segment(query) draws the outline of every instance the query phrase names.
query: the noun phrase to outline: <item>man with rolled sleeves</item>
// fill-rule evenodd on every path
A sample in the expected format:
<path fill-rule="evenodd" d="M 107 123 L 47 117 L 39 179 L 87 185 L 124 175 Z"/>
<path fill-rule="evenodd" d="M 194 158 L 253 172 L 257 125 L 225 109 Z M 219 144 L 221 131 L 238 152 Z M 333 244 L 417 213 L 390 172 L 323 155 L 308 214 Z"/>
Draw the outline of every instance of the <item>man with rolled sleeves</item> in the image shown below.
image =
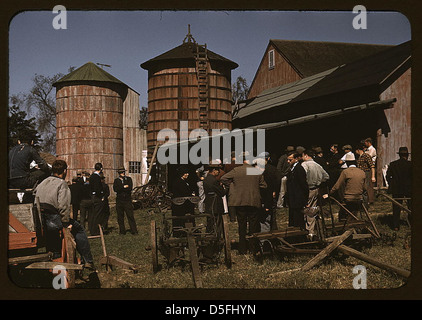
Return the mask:
<path fill-rule="evenodd" d="M 125 168 L 121 167 L 118 170 L 119 177 L 114 180 L 113 189 L 116 193 L 116 209 L 117 217 L 119 228 L 119 233 L 123 235 L 126 234 L 125 224 L 124 219 L 125 213 L 129 225 L 131 234 L 134 235 L 138 234 L 136 223 L 134 218 L 133 207 L 131 196 L 131 192 L 133 188 L 133 184 L 132 179 L 125 174 Z"/>

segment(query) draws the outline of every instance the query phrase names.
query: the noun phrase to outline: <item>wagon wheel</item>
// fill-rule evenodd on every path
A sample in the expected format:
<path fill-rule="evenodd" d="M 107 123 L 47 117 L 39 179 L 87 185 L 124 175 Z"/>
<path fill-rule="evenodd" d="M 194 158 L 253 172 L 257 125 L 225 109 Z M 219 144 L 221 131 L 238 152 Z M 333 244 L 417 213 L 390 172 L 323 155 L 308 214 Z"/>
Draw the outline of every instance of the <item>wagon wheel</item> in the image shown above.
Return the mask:
<path fill-rule="evenodd" d="M 74 239 L 68 228 L 64 228 L 64 236 L 65 256 L 64 254 L 65 263 L 77 263 L 76 250 L 76 244 Z M 66 275 L 67 281 L 67 288 L 75 288 L 76 270 L 67 270 L 67 277 Z"/>
<path fill-rule="evenodd" d="M 151 245 L 152 259 L 153 271 L 155 274 L 158 270 L 158 256 L 157 237 L 157 233 L 156 224 L 155 220 L 152 220 L 151 223 Z"/>
<path fill-rule="evenodd" d="M 232 264 L 231 251 L 231 242 L 229 236 L 228 219 L 228 215 L 222 215 L 223 223 L 224 242 L 225 260 L 225 261 L 227 268 L 231 268 Z"/>

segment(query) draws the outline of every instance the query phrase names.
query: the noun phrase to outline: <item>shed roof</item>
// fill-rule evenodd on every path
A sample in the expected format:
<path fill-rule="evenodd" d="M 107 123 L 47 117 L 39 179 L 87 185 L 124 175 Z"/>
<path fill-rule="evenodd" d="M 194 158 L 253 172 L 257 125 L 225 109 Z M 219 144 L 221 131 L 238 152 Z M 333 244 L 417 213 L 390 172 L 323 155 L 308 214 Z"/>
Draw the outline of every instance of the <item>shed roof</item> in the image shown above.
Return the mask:
<path fill-rule="evenodd" d="M 52 84 L 55 86 L 61 83 L 83 81 L 93 81 L 104 82 L 115 83 L 128 86 L 121 81 L 102 69 L 92 62 L 88 62 L 82 66 L 60 79 L 56 83 Z"/>
<path fill-rule="evenodd" d="M 307 77 L 343 64 L 347 64 L 360 59 L 378 53 L 394 46 L 386 45 L 362 44 L 354 43 L 332 42 L 311 41 L 283 40 L 271 39 L 270 42 L 284 57 L 299 74 L 302 77 Z"/>
<path fill-rule="evenodd" d="M 196 43 L 189 41 L 181 44 L 181 45 L 174 48 L 164 53 L 141 64 L 142 68 L 147 70 L 158 63 L 165 61 L 180 60 L 191 60 L 195 59 L 194 53 L 196 52 Z M 238 68 L 238 64 L 210 50 L 207 50 L 208 60 L 216 62 L 220 62 L 227 65 L 232 69 Z"/>
<path fill-rule="evenodd" d="M 375 101 L 382 92 L 406 70 L 410 67 L 410 41 L 348 64 L 342 65 L 288 84 L 266 90 L 259 95 L 233 117 L 234 121 L 248 118 L 248 122 L 256 124 L 261 120 L 266 124 L 271 117 L 271 122 L 286 120 L 309 114 L 324 112 L 362 103 L 362 101 L 369 102 Z M 259 120 L 257 116 L 266 113 L 267 117 Z M 368 101 L 370 95 L 374 100 Z M 352 102 L 352 96 L 356 99 Z"/>

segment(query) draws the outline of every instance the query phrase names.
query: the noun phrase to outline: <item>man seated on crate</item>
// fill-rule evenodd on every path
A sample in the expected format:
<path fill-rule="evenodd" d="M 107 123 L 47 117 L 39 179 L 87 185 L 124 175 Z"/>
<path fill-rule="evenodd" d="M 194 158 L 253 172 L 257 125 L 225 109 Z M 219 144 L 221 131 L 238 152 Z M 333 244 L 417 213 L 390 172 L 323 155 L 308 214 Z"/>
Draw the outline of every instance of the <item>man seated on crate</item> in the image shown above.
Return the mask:
<path fill-rule="evenodd" d="M 18 144 L 10 150 L 8 155 L 9 165 L 9 170 L 8 174 L 9 186 L 10 189 L 30 189 L 32 188 L 50 175 L 50 168 L 46 161 L 42 159 L 37 150 L 33 146 L 33 141 L 24 137 L 18 140 Z M 36 167 L 31 170 L 31 163 L 35 160 Z"/>
<path fill-rule="evenodd" d="M 64 227 L 69 228 L 76 242 L 76 248 L 81 256 L 85 267 L 93 269 L 93 260 L 87 236 L 82 226 L 75 220 L 70 218 L 71 202 L 71 195 L 69 187 L 65 180 L 67 172 L 67 163 L 63 160 L 55 160 L 52 166 L 52 175 L 41 182 L 36 188 L 34 192 L 40 203 L 43 226 L 44 233 L 46 237 L 46 250 L 53 253 L 53 259 L 59 258 L 61 254 L 61 246 L 60 231 Z"/>

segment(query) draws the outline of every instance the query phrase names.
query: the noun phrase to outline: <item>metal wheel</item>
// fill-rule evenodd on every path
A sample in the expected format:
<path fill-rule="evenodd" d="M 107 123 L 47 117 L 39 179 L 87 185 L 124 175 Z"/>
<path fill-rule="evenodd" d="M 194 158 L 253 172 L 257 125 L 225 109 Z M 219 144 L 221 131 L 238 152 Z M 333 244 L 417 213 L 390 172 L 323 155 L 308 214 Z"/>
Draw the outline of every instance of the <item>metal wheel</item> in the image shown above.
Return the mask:
<path fill-rule="evenodd" d="M 156 224 L 155 220 L 152 220 L 151 223 L 151 243 L 152 261 L 153 271 L 155 274 L 158 270 L 158 256 L 157 237 L 157 233 Z"/>
<path fill-rule="evenodd" d="M 229 236 L 228 217 L 228 215 L 222 215 L 223 223 L 223 230 L 224 242 L 225 262 L 227 268 L 231 268 L 232 264 L 231 251 L 231 242 Z"/>

